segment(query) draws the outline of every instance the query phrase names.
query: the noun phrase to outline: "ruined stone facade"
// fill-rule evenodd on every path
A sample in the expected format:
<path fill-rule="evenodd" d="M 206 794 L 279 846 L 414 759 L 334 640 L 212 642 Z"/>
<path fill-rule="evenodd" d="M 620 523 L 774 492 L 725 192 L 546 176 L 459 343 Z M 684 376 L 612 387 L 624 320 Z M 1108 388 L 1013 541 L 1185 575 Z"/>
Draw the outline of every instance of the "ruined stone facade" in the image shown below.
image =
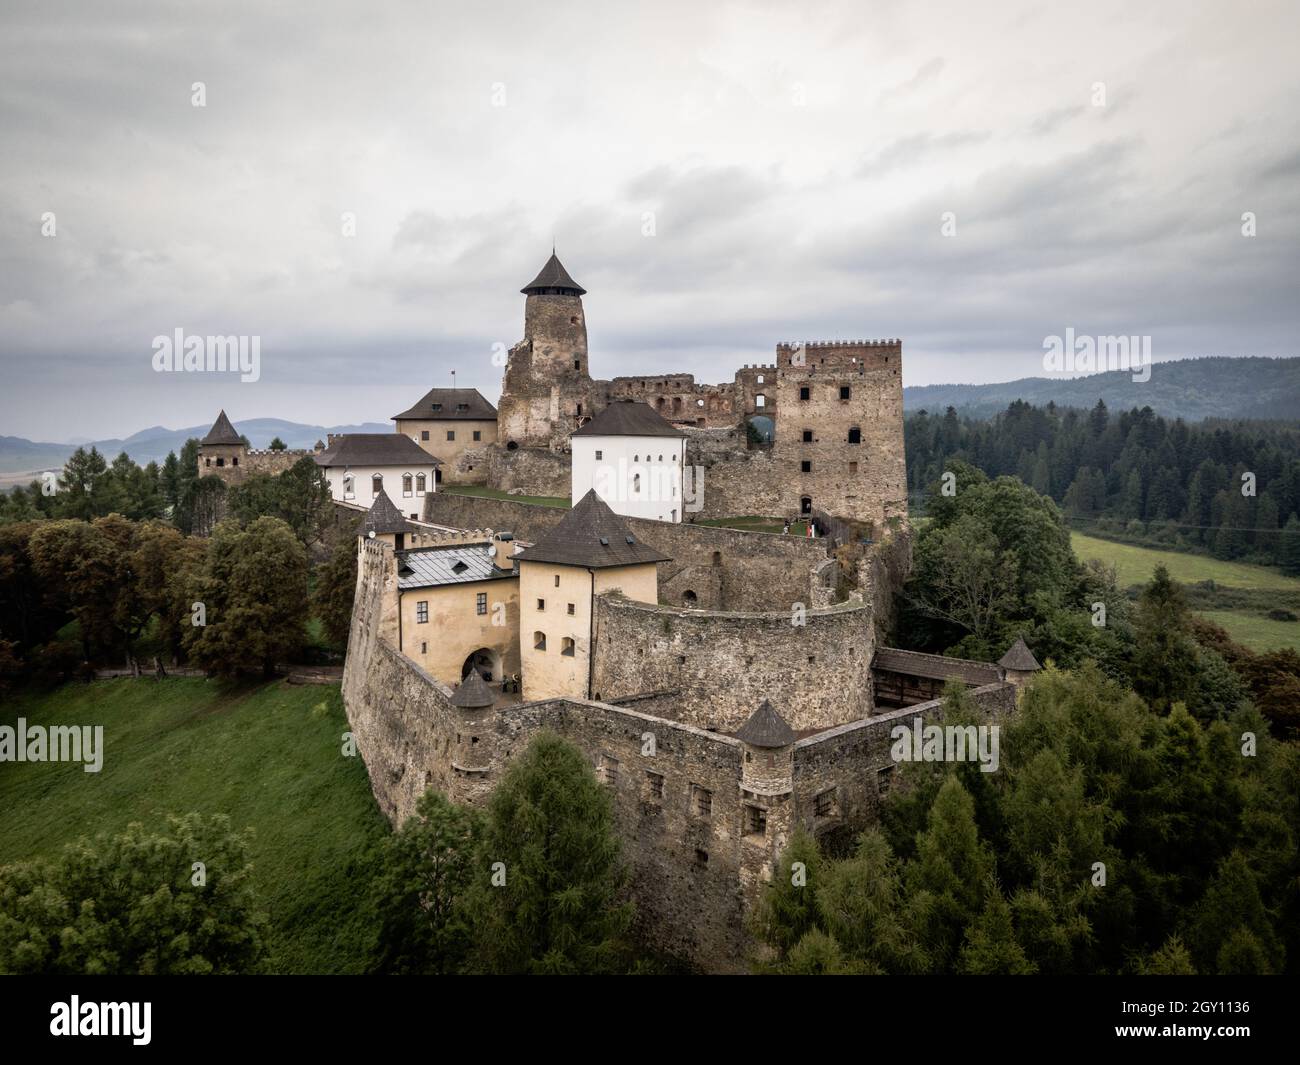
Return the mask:
<path fill-rule="evenodd" d="M 691 374 L 627 376 L 603 380 L 591 378 L 582 293 L 553 255 L 536 282 L 525 289 L 525 336 L 509 353 L 499 405 L 498 456 L 489 445 L 464 462 L 483 473 L 483 483 L 507 490 L 519 488 L 534 494 L 560 494 L 561 478 L 538 455 L 567 452 L 569 436 L 609 404 L 625 398 L 643 402 L 674 423 L 699 429 L 730 429 L 737 432 L 731 448 L 688 448 L 688 462 L 705 467 L 702 502 L 686 520 L 746 514 L 793 516 L 818 511 L 880 527 L 894 519 L 906 519 L 906 482 L 903 449 L 901 340 L 778 344 L 775 364 L 743 366 L 730 384 L 698 385 Z M 761 440 L 751 445 L 747 424 L 752 424 Z M 473 471 L 460 468 L 456 476 L 470 480 Z"/>

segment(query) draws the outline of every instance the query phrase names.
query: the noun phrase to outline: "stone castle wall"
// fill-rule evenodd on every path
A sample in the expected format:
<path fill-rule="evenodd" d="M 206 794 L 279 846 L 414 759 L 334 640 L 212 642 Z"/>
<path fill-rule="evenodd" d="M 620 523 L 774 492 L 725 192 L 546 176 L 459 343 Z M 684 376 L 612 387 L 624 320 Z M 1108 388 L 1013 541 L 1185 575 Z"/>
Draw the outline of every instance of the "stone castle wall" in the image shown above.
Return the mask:
<path fill-rule="evenodd" d="M 199 476 L 217 476 L 229 486 L 242 484 L 252 475 L 260 473 L 275 476 L 287 471 L 303 458 L 316 455 L 315 451 L 300 449 L 272 450 L 256 450 L 230 445 L 219 445 L 200 450 L 197 465 Z M 223 466 L 216 466 L 218 456 L 223 460 Z M 233 458 L 238 458 L 238 465 L 232 463 Z M 206 463 L 206 459 L 211 459 L 211 466 Z"/>
<path fill-rule="evenodd" d="M 604 594 L 597 598 L 592 691 L 597 698 L 613 699 L 651 692 L 670 692 L 655 712 L 706 729 L 727 732 L 737 731 L 764 699 L 772 698 L 794 730 L 822 729 L 868 716 L 873 708 L 870 666 L 876 643 L 871 607 L 860 605 L 807 611 L 797 618 L 790 611 L 727 613 L 656 606 Z"/>
<path fill-rule="evenodd" d="M 696 592 L 696 606 L 709 609 L 743 610 L 788 609 L 795 603 L 825 603 L 827 573 L 821 568 L 828 557 L 829 541 L 686 524 L 665 523 L 643 519 L 623 519 L 635 536 L 669 556 L 671 561 L 659 564 L 660 593 L 678 602 L 687 590 Z M 484 528 L 512 532 L 518 539 L 534 541 L 559 522 L 566 512 L 561 508 L 449 493 L 435 493 L 425 497 L 423 517 L 426 522 L 460 528 Z"/>

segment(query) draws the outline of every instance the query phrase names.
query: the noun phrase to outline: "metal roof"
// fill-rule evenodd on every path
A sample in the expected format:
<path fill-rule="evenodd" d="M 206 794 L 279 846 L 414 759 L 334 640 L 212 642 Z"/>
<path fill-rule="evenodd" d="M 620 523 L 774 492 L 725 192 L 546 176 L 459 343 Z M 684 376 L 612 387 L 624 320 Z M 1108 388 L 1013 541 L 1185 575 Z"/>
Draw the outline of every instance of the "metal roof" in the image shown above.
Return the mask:
<path fill-rule="evenodd" d="M 632 400 L 617 400 L 606 407 L 591 420 L 575 431 L 572 436 L 645 436 L 684 438 L 686 434 L 675 428 L 646 403 Z"/>
<path fill-rule="evenodd" d="M 517 577 L 517 571 L 510 569 L 500 569 L 495 566 L 493 557 L 488 555 L 488 543 L 445 547 L 418 548 L 397 552 L 398 588 L 402 590 L 468 583 Z"/>

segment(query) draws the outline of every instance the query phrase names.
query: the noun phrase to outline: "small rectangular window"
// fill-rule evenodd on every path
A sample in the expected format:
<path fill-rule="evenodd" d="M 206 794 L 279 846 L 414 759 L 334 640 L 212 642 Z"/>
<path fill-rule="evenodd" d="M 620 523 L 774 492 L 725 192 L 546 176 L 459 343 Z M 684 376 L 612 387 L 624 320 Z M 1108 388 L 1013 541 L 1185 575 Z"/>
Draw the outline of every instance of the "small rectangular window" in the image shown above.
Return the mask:
<path fill-rule="evenodd" d="M 598 776 L 603 783 L 611 787 L 617 785 L 618 780 L 619 764 L 618 760 L 608 755 L 601 755 L 599 759 Z"/>
<path fill-rule="evenodd" d="M 575 604 L 569 603 L 567 606 L 567 614 L 571 616 L 575 615 Z"/>
<path fill-rule="evenodd" d="M 421 642 L 421 655 L 427 654 L 427 642 Z"/>
<path fill-rule="evenodd" d="M 693 811 L 696 816 L 704 818 L 712 817 L 712 792 L 698 785 L 693 784 L 691 794 Z"/>
<path fill-rule="evenodd" d="M 537 598 L 537 611 L 545 611 L 545 600 L 541 598 Z"/>
<path fill-rule="evenodd" d="M 557 573 L 554 577 L 554 586 L 559 588 L 560 582 L 560 577 Z"/>
<path fill-rule="evenodd" d="M 836 800 L 837 796 L 835 787 L 816 795 L 814 802 L 816 817 L 830 817 L 835 815 L 837 805 Z"/>
<path fill-rule="evenodd" d="M 455 432 L 452 430 L 448 430 L 446 436 L 447 441 L 455 441 Z"/>
<path fill-rule="evenodd" d="M 840 400 L 846 400 L 850 398 L 851 392 L 850 386 L 840 386 L 839 392 L 840 392 Z"/>
<path fill-rule="evenodd" d="M 476 594 L 476 611 L 477 615 L 487 615 L 487 592 L 481 592 Z"/>
<path fill-rule="evenodd" d="M 877 769 L 877 793 L 883 796 L 889 792 L 891 783 L 892 776 L 895 766 L 891 764 Z"/>
<path fill-rule="evenodd" d="M 647 770 L 646 775 L 646 793 L 648 798 L 655 800 L 662 800 L 664 793 L 664 775 Z"/>
<path fill-rule="evenodd" d="M 428 623 L 428 601 L 418 601 L 416 605 L 416 619 L 417 623 Z"/>
<path fill-rule="evenodd" d="M 745 810 L 745 835 L 765 835 L 766 827 L 766 810 L 760 807 L 746 805 Z"/>
<path fill-rule="evenodd" d="M 473 441 L 478 442 L 482 440 L 481 431 L 475 430 L 472 435 Z"/>
<path fill-rule="evenodd" d="M 803 460 L 801 463 L 801 472 L 808 473 L 812 471 L 812 464 L 810 460 Z"/>
<path fill-rule="evenodd" d="M 599 450 L 595 450 L 595 459 L 599 461 L 603 459 L 603 451 Z"/>
<path fill-rule="evenodd" d="M 430 432 L 427 430 L 421 430 L 421 441 L 430 441 Z"/>
<path fill-rule="evenodd" d="M 848 471 L 850 475 L 856 475 L 858 472 L 858 464 L 856 461 L 848 462 Z"/>
<path fill-rule="evenodd" d="M 799 400 L 806 401 L 810 399 L 810 389 L 807 385 L 800 388 Z"/>

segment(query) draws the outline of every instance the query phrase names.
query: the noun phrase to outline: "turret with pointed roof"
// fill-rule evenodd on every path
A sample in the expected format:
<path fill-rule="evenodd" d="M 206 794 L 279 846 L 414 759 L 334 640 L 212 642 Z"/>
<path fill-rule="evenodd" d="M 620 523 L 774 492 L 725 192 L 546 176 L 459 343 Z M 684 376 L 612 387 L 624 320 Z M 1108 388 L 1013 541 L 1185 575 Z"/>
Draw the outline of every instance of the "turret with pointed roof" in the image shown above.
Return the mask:
<path fill-rule="evenodd" d="M 526 295 L 557 295 L 580 296 L 586 294 L 586 290 L 573 280 L 553 250 L 552 254 L 534 280 L 519 291 Z"/>
<path fill-rule="evenodd" d="M 362 524 L 361 533 L 368 536 L 396 535 L 414 531 L 414 527 L 407 521 L 382 488 L 376 496 Z"/>
<path fill-rule="evenodd" d="M 471 669 L 449 700 L 452 705 L 464 709 L 477 709 L 492 706 L 495 700 L 493 695 L 477 669 Z"/>
<path fill-rule="evenodd" d="M 671 559 L 635 537 L 625 523 L 591 490 L 564 517 L 559 523 L 516 557 L 518 562 L 539 562 L 588 568 L 599 568 L 662 562 Z"/>
<path fill-rule="evenodd" d="M 1006 680 L 1018 687 L 1025 683 L 1034 673 L 1040 671 L 1041 667 L 1024 641 L 1020 636 L 996 664 L 1003 669 Z"/>
<path fill-rule="evenodd" d="M 794 742 L 796 736 L 788 723 L 765 698 L 759 706 L 736 734 L 736 738 L 753 747 L 774 749 L 788 746 Z"/>
<path fill-rule="evenodd" d="M 206 447 L 216 445 L 243 445 L 243 440 L 228 418 L 223 408 L 206 436 L 200 442 L 200 446 Z"/>

